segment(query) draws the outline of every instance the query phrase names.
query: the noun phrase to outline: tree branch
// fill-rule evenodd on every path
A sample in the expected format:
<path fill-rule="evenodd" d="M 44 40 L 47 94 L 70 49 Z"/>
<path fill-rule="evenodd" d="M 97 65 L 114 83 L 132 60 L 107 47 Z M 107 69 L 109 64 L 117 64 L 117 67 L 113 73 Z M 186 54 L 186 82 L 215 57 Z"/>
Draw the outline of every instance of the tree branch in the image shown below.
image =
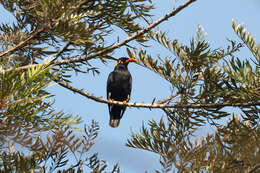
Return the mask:
<path fill-rule="evenodd" d="M 28 65 L 22 66 L 12 69 L 14 68 L 12 68 L 5 70 L 0 70 L 0 73 L 3 73 L 8 72 L 13 70 L 18 71 L 22 71 L 27 69 L 30 68 L 36 67 L 40 65 L 44 65 L 42 64 L 30 64 Z M 69 41 L 54 57 L 53 56 L 50 62 L 48 62 L 48 65 L 52 65 L 55 60 L 68 48 L 71 43 Z"/>
<path fill-rule="evenodd" d="M 0 54 L 0 57 L 2 57 L 11 53 L 15 51 L 16 51 L 16 50 L 21 48 L 25 45 L 36 36 L 41 32 L 44 31 L 45 27 L 43 27 L 39 29 L 38 30 L 31 34 L 32 35 L 25 40 L 21 42 L 17 45 Z"/>
<path fill-rule="evenodd" d="M 57 83 L 61 86 L 72 91 L 81 95 L 97 102 L 109 104 L 131 107 L 147 108 L 151 109 L 149 108 L 214 108 L 230 106 L 234 107 L 247 106 L 259 106 L 260 104 L 260 102 L 233 103 L 228 102 L 224 102 L 209 104 L 165 104 L 160 104 L 156 103 L 152 104 L 142 103 L 126 103 L 119 101 L 110 101 L 106 100 L 101 97 L 97 97 L 91 94 L 79 89 L 73 87 L 67 83 L 59 81 L 54 81 Z"/>
<path fill-rule="evenodd" d="M 260 163 L 259 163 L 255 165 L 254 166 L 254 167 L 249 170 L 248 173 L 252 173 L 259 169 L 260 167 Z"/>
<path fill-rule="evenodd" d="M 50 64 L 54 63 L 59 56 L 68 48 L 71 43 L 72 42 L 70 42 L 66 43 L 66 44 L 55 56 L 51 61 Z"/>
<path fill-rule="evenodd" d="M 157 104 L 162 104 L 166 103 L 166 102 L 171 100 L 180 94 L 178 93 L 176 93 L 171 96 L 163 100 L 158 101 Z"/>
<path fill-rule="evenodd" d="M 188 0 L 182 5 L 168 13 L 163 17 L 159 19 L 155 22 L 151 24 L 145 28 L 139 31 L 133 35 L 127 38 L 121 42 L 107 48 L 103 50 L 97 52 L 91 55 L 86 56 L 78 58 L 79 57 L 77 57 L 70 59 L 63 60 L 57 61 L 53 61 L 52 64 L 54 65 L 71 64 L 69 63 L 81 62 L 89 60 L 101 55 L 112 51 L 115 49 L 127 44 L 129 42 L 146 33 L 153 28 L 157 26 L 164 21 L 169 19 L 169 18 L 174 16 L 180 12 L 181 10 L 185 8 L 192 3 L 196 1 L 197 0 Z M 36 35 L 44 30 L 44 28 L 40 29 L 42 30 L 39 30 L 26 40 L 15 47 L 1 54 L 0 53 L 0 57 L 12 52 L 15 50 L 20 48 L 21 47 L 30 40 L 36 36 Z M 32 64 L 30 65 L 24 66 L 16 68 L 17 71 L 24 70 L 40 65 L 41 64 Z M 1 73 L 10 71 L 13 69 L 8 69 L 6 70 L 0 70 Z M 56 60 L 57 55 L 53 58 Z"/>
<path fill-rule="evenodd" d="M 127 38 L 121 42 L 107 48 L 91 55 L 86 56 L 82 58 L 75 58 L 67 60 L 62 60 L 54 62 L 54 65 L 70 64 L 71 63 L 80 62 L 92 59 L 103 54 L 113 51 L 113 50 L 122 46 L 133 40 L 142 35 L 146 33 L 150 30 L 158 25 L 164 21 L 169 19 L 169 18 L 174 16 L 183 9 L 185 8 L 192 3 L 196 1 L 197 0 L 189 0 L 184 3 L 184 4 L 173 10 L 167 14 L 163 17 L 159 19 L 155 22 L 151 24 L 145 28 L 137 32 L 133 35 Z"/>

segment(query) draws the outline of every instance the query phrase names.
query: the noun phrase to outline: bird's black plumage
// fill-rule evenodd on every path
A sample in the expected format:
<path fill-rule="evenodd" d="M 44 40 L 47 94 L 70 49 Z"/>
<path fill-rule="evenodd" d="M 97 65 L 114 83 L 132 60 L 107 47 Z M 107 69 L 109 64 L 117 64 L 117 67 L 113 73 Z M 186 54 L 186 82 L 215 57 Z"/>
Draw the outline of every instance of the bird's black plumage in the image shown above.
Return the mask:
<path fill-rule="evenodd" d="M 109 74 L 107 82 L 107 99 L 109 100 L 124 101 L 128 102 L 129 101 L 132 87 L 132 78 L 130 73 L 128 70 L 127 66 L 129 62 L 135 61 L 135 59 L 133 58 L 120 58 L 117 63 L 113 71 Z M 118 127 L 119 125 L 120 120 L 122 117 L 125 111 L 126 107 L 116 105 L 108 104 L 108 107 L 110 116 L 110 120 L 109 125 L 112 127 Z"/>

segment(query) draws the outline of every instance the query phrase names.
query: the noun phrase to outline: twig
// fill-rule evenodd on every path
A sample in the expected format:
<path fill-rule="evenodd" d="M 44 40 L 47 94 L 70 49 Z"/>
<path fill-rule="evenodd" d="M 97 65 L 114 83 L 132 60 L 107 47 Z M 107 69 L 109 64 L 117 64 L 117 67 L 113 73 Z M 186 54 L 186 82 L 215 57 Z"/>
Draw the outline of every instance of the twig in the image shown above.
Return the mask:
<path fill-rule="evenodd" d="M 91 94 L 79 89 L 73 87 L 67 83 L 66 83 L 59 81 L 54 81 L 57 83 L 61 86 L 70 90 L 81 95 L 97 102 L 104 103 L 114 104 L 117 105 L 130 107 L 149 108 L 214 108 L 230 106 L 236 107 L 245 106 L 255 106 L 260 105 L 260 102 L 233 103 L 228 102 L 224 102 L 208 104 L 162 104 L 154 103 L 156 104 L 137 103 L 126 103 L 119 101 L 110 101 L 103 99 L 101 98 L 103 97 L 97 97 Z"/>
<path fill-rule="evenodd" d="M 28 64 L 30 65 L 21 66 L 16 68 L 12 68 L 5 70 L 0 70 L 0 73 L 3 73 L 8 72 L 13 70 L 16 71 L 21 71 L 31 68 L 36 67 L 44 64 Z M 50 62 L 48 62 L 48 66 L 53 64 L 58 57 L 68 48 L 71 43 L 69 41 L 56 55 L 52 58 Z"/>
<path fill-rule="evenodd" d="M 254 167 L 249 170 L 248 173 L 252 173 L 260 168 L 260 163 L 259 163 L 255 165 L 254 166 Z"/>
<path fill-rule="evenodd" d="M 81 165 L 82 163 L 82 161 L 80 160 L 74 165 L 73 165 L 68 169 L 62 172 L 66 173 L 69 172 L 73 172 L 73 169 Z"/>
<path fill-rule="evenodd" d="M 61 54 L 68 48 L 71 43 L 72 42 L 68 42 L 55 56 L 51 61 L 52 62 L 48 62 L 51 64 L 54 63 Z"/>
<path fill-rule="evenodd" d="M 166 103 L 166 102 L 171 100 L 179 94 L 180 93 L 176 93 L 171 96 L 163 100 L 157 102 L 157 104 L 162 104 Z"/>
<path fill-rule="evenodd" d="M 44 64 L 30 64 L 28 65 L 22 66 L 14 68 L 10 68 L 5 70 L 0 70 L 0 73 L 4 73 L 12 71 L 21 71 L 26 70 L 30 68 L 36 67 Z"/>
<path fill-rule="evenodd" d="M 103 50 L 97 52 L 91 55 L 89 55 L 82 57 L 79 58 L 77 57 L 70 59 L 63 60 L 57 61 L 55 61 L 51 64 L 55 65 L 70 64 L 70 63 L 81 62 L 89 60 L 101 55 L 112 51 L 115 49 L 127 44 L 129 42 L 146 33 L 153 28 L 157 26 L 164 21 L 168 20 L 170 17 L 174 16 L 183 9 L 185 8 L 192 3 L 196 1 L 197 0 L 188 0 L 182 5 L 168 13 L 163 17 L 159 19 L 155 22 L 131 36 L 127 38 L 121 42 L 107 48 Z M 35 66 L 42 65 L 40 64 L 33 64 L 29 65 L 20 67 L 17 68 L 17 71 L 22 70 L 23 70 L 34 67 Z M 1 73 L 10 71 L 13 69 L 9 69 L 5 70 L 2 70 L 0 71 Z M 12 52 L 11 49 L 8 53 Z M 31 40 L 32 38 L 33 34 L 30 38 Z M 15 48 L 17 49 L 18 47 L 16 46 Z M 1 54 L 0 56 L 1 58 Z"/>
<path fill-rule="evenodd" d="M 196 1 L 197 0 L 189 0 L 184 3 L 184 4 L 173 10 L 167 14 L 163 17 L 159 19 L 155 22 L 151 24 L 145 28 L 139 31 L 133 35 L 127 38 L 121 42 L 107 48 L 91 55 L 86 56 L 82 58 L 75 58 L 68 60 L 64 60 L 56 61 L 54 64 L 56 65 L 67 64 L 89 60 L 106 53 L 113 51 L 113 50 L 122 46 L 133 40 L 142 35 L 146 33 L 164 21 L 169 19 L 170 17 L 174 16 L 183 9 L 185 8 L 192 3 Z"/>
<path fill-rule="evenodd" d="M 7 55 L 17 50 L 18 49 L 19 49 L 29 42 L 31 40 L 41 32 L 44 31 L 45 27 L 41 28 L 36 31 L 29 37 L 25 40 L 21 42 L 17 45 L 0 54 L 0 57 Z"/>

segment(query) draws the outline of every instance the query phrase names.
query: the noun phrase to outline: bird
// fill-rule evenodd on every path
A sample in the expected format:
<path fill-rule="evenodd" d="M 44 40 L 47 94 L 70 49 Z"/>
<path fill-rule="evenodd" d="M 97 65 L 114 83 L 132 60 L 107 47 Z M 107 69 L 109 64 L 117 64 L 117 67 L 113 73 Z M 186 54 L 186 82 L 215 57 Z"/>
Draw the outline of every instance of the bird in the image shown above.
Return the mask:
<path fill-rule="evenodd" d="M 136 62 L 136 58 L 129 58 L 123 57 L 118 59 L 114 69 L 109 75 L 107 81 L 107 100 L 110 101 L 112 100 L 117 101 L 122 101 L 126 103 L 130 100 L 130 98 L 132 87 L 132 77 L 127 67 L 129 62 Z M 109 125 L 114 128 L 118 127 L 121 119 L 127 107 L 123 106 L 115 105 L 111 104 L 108 104 L 109 113 L 110 117 Z"/>

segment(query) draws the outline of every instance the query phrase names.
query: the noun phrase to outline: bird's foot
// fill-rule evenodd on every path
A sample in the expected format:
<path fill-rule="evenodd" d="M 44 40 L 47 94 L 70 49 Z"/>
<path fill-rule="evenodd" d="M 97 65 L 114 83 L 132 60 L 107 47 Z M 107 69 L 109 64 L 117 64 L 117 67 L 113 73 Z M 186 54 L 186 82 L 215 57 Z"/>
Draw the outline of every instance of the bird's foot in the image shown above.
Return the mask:
<path fill-rule="evenodd" d="M 108 101 L 111 102 L 116 101 L 113 99 L 109 98 Z"/>
<path fill-rule="evenodd" d="M 127 99 L 122 101 L 124 102 L 122 103 L 127 104 L 129 101 L 129 99 Z"/>
<path fill-rule="evenodd" d="M 123 103 L 126 104 L 129 102 L 130 98 L 129 94 L 126 100 L 123 100 Z"/>

